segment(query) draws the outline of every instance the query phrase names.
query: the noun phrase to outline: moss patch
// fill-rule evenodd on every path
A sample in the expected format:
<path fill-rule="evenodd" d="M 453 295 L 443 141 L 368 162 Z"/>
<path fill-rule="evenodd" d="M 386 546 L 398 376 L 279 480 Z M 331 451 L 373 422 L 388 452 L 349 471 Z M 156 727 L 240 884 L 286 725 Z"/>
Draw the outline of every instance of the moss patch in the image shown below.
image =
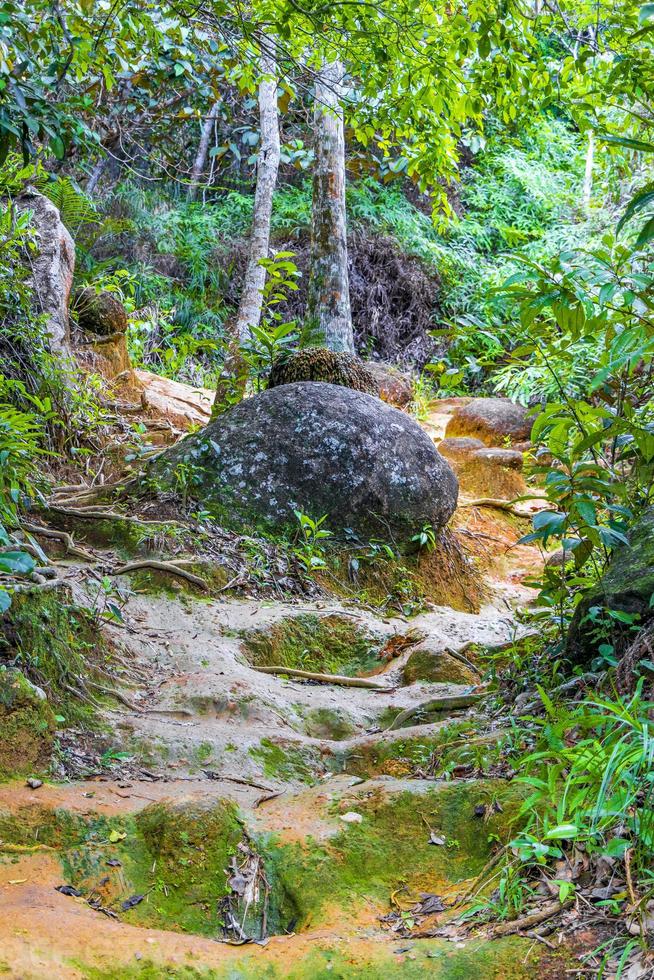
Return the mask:
<path fill-rule="evenodd" d="M 311 671 L 352 675 L 364 673 L 379 666 L 377 655 L 382 643 L 357 625 L 351 618 L 335 614 L 324 616 L 305 614 L 299 616 L 286 618 L 266 629 L 249 632 L 245 635 L 243 646 L 248 662 L 255 666 L 280 666 Z"/>
<path fill-rule="evenodd" d="M 342 709 L 332 709 L 324 707 L 312 709 L 304 712 L 304 726 L 306 734 L 310 737 L 337 741 L 349 738 L 355 731 L 355 726 L 346 712 Z"/>
<path fill-rule="evenodd" d="M 334 593 L 349 597 L 355 595 L 373 605 L 400 609 L 404 615 L 414 615 L 423 609 L 425 600 L 469 612 L 478 612 L 486 593 L 479 564 L 463 547 L 456 535 L 444 529 L 439 535 L 433 549 L 417 553 L 391 556 L 381 544 L 371 544 L 366 551 L 347 549 L 333 549 L 328 552 L 329 573 L 318 570 L 313 574 L 323 587 Z"/>
<path fill-rule="evenodd" d="M 47 701 L 19 670 L 11 668 L 7 670 L 0 669 L 0 779 L 33 773 L 42 773 L 47 769 L 53 747 L 56 724 L 54 714 Z"/>
<path fill-rule="evenodd" d="M 316 754 L 307 748 L 301 748 L 264 738 L 258 746 L 249 749 L 249 755 L 261 764 L 264 774 L 271 779 L 278 779 L 285 782 L 298 782 L 313 785 L 316 781 L 316 775 L 320 770 L 324 771 L 325 767 L 321 766 Z"/>
<path fill-rule="evenodd" d="M 238 960 L 231 960 L 220 967 L 211 969 L 166 965 L 149 961 L 112 968 L 77 965 L 87 980 L 228 980 L 335 980 L 355 980 L 423 980 L 427 976 L 443 980 L 467 980 L 471 977 L 480 977 L 486 980 L 530 980 L 535 976 L 565 976 L 565 966 L 574 965 L 565 952 L 552 953 L 534 945 L 533 941 L 513 937 L 491 942 L 477 941 L 466 944 L 464 948 L 439 940 L 411 941 L 411 957 L 397 954 L 393 946 L 379 943 L 349 943 L 344 951 L 341 942 L 330 949 L 327 937 L 321 943 L 321 948 L 299 957 L 290 948 L 282 963 L 271 961 L 269 952 L 243 950 Z"/>
<path fill-rule="evenodd" d="M 15 595 L 10 608 L 2 619 L 0 638 L 0 663 L 6 659 L 16 663 L 29 679 L 45 691 L 49 702 L 56 713 L 63 716 L 68 724 L 92 723 L 94 719 L 94 707 L 74 694 L 82 685 L 92 679 L 94 665 L 105 666 L 110 662 L 110 651 L 93 616 L 86 610 L 71 603 L 71 591 L 67 589 L 26 591 Z"/>
<path fill-rule="evenodd" d="M 99 547 L 116 548 L 123 557 L 130 557 L 137 554 L 155 550 L 161 551 L 166 542 L 172 539 L 177 542 L 191 536 L 187 526 L 170 521 L 142 521 L 130 518 L 97 518 L 63 514 L 59 511 L 50 513 L 55 526 L 74 534 L 77 541 L 84 541 Z M 49 512 L 45 509 L 44 517 L 48 517 Z"/>
<path fill-rule="evenodd" d="M 334 768 L 339 771 L 366 778 L 382 775 L 401 777 L 414 774 L 417 768 L 426 766 L 437 751 L 454 741 L 458 741 L 462 733 L 471 731 L 470 721 L 448 723 L 428 737 L 395 738 L 375 739 L 368 742 L 358 742 L 355 748 L 336 755 Z"/>
<path fill-rule="evenodd" d="M 412 651 L 403 669 L 403 682 L 408 685 L 419 681 L 473 685 L 478 683 L 478 677 L 466 666 L 443 651 L 432 650 L 427 646 L 422 646 Z"/>
<path fill-rule="evenodd" d="M 258 847 L 268 855 L 267 871 L 270 881 L 279 881 L 291 901 L 298 928 L 305 928 L 320 921 L 327 906 L 336 903 L 351 909 L 354 901 L 368 899 L 386 902 L 391 891 L 404 886 L 412 893 L 425 892 L 446 893 L 449 886 L 476 875 L 487 861 L 496 840 L 507 840 L 524 792 L 521 787 L 499 780 L 486 780 L 442 786 L 426 793 L 403 792 L 389 799 L 380 791 L 360 798 L 350 797 L 339 806 L 360 813 L 363 822 L 350 824 L 325 844 L 308 839 L 305 843 L 282 843 L 273 837 L 261 837 Z M 484 803 L 491 812 L 495 801 L 501 804 L 501 812 L 493 812 L 488 821 L 475 816 L 475 807 Z M 438 847 L 429 844 L 429 826 L 446 839 L 446 846 Z"/>

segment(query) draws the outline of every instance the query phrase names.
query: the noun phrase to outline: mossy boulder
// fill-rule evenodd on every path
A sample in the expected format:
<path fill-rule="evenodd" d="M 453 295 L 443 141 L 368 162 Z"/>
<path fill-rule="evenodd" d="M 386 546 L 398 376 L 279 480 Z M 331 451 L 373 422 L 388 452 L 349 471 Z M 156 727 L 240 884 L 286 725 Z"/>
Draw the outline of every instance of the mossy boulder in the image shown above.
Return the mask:
<path fill-rule="evenodd" d="M 56 726 L 54 714 L 43 691 L 31 683 L 20 670 L 9 668 L 0 671 L 0 778 L 44 772 L 48 767 L 53 747 Z"/>
<path fill-rule="evenodd" d="M 296 532 L 298 511 L 315 518 L 326 516 L 326 527 L 337 534 L 354 531 L 363 538 L 379 537 L 409 546 L 412 536 L 426 524 L 437 530 L 445 525 L 456 508 L 458 489 L 457 479 L 428 436 L 412 418 L 365 393 L 335 385 L 319 382 L 282 385 L 249 398 L 225 412 L 205 428 L 172 447 L 150 464 L 146 476 L 173 487 L 182 465 L 192 493 L 204 507 L 234 526 L 259 524 L 269 529 Z"/>
<path fill-rule="evenodd" d="M 272 366 L 268 381 L 269 388 L 296 382 L 325 382 L 365 392 L 375 396 L 379 394 L 379 386 L 370 370 L 356 355 L 346 352 L 337 352 L 321 347 L 312 347 L 290 353 L 285 352 L 278 356 Z"/>
<path fill-rule="evenodd" d="M 115 334 L 125 334 L 128 325 L 127 316 L 124 306 L 113 293 L 105 291 L 98 293 L 91 287 L 86 287 L 76 292 L 74 308 L 78 324 L 83 331 L 105 337 Z"/>
<path fill-rule="evenodd" d="M 428 643 L 423 643 L 413 649 L 403 668 L 403 680 L 406 685 L 421 681 L 436 683 L 447 683 L 473 685 L 477 683 L 479 679 L 471 670 L 458 660 L 449 655 L 446 651 L 433 649 Z"/>
<path fill-rule="evenodd" d="M 633 623 L 637 629 L 654 617 L 652 598 L 654 594 L 654 508 L 649 508 L 629 532 L 629 544 L 615 548 L 608 568 L 596 586 L 590 590 L 577 607 L 568 632 L 566 644 L 566 655 L 573 664 L 586 665 L 597 655 L 600 643 L 612 643 L 620 656 L 634 637 L 633 625 L 609 617 L 609 610 L 634 617 Z"/>
<path fill-rule="evenodd" d="M 525 407 L 506 398 L 494 397 L 472 398 L 466 405 L 456 409 L 446 428 L 446 437 L 470 437 L 479 439 L 487 446 L 513 446 L 530 442 L 532 422 Z"/>

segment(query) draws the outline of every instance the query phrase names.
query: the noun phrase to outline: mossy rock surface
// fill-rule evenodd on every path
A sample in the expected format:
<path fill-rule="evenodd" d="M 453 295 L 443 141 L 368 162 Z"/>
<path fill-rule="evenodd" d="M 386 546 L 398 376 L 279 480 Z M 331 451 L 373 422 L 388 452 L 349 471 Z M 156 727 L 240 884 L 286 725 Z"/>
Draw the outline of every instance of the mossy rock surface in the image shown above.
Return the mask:
<path fill-rule="evenodd" d="M 566 656 L 575 664 L 585 665 L 597 655 L 599 644 L 612 643 L 620 655 L 635 635 L 633 629 L 608 616 L 608 610 L 626 613 L 635 617 L 636 629 L 650 620 L 654 613 L 651 602 L 654 591 L 654 508 L 649 508 L 629 532 L 629 543 L 614 550 L 609 567 L 599 582 L 584 598 L 576 608 L 566 639 Z"/>
<path fill-rule="evenodd" d="M 317 781 L 317 777 L 326 771 L 325 766 L 321 762 L 316 751 L 310 748 L 299 747 L 296 743 L 290 744 L 284 740 L 264 738 L 258 745 L 249 749 L 249 755 L 260 764 L 265 776 L 271 779 L 276 779 L 288 783 L 303 783 L 311 786 Z"/>
<path fill-rule="evenodd" d="M 428 644 L 422 644 L 411 652 L 403 669 L 403 680 L 406 685 L 420 681 L 440 683 L 450 683 L 472 685 L 478 683 L 478 677 L 464 664 L 449 655 L 445 651 L 432 649 Z"/>
<path fill-rule="evenodd" d="M 305 614 L 295 617 L 288 617 L 262 630 L 252 631 L 245 635 L 243 643 L 244 651 L 249 663 L 254 666 L 280 666 L 317 672 L 353 675 L 371 670 L 379 666 L 377 654 L 383 643 L 367 631 L 360 628 L 352 618 L 336 614 L 322 616 L 311 614 Z"/>
<path fill-rule="evenodd" d="M 355 724 L 347 712 L 342 709 L 322 707 L 308 710 L 304 714 L 304 731 L 310 737 L 337 741 L 349 738 L 356 732 Z"/>
<path fill-rule="evenodd" d="M 359 741 L 354 749 L 335 753 L 333 770 L 365 778 L 380 776 L 406 777 L 414 775 L 418 769 L 423 769 L 428 766 L 434 754 L 441 751 L 445 745 L 458 741 L 463 736 L 471 731 L 471 724 L 469 720 L 453 721 L 433 729 L 433 734 L 416 736 L 398 737 L 390 734 L 383 738 L 375 738 L 368 741 Z M 377 721 L 382 729 L 387 728 L 398 712 L 396 709 L 387 713 Z"/>
<path fill-rule="evenodd" d="M 53 747 L 56 728 L 55 716 L 43 692 L 29 681 L 22 672 L 14 668 L 0 671 L 0 779 L 45 772 L 48 767 Z"/>
<path fill-rule="evenodd" d="M 0 664 L 4 658 L 17 662 L 29 679 L 44 690 L 54 711 L 65 717 L 67 723 L 94 723 L 95 717 L 91 705 L 76 698 L 70 690 L 80 688 L 80 678 L 87 680 L 93 672 L 93 664 L 104 665 L 109 657 L 109 651 L 97 623 L 88 611 L 72 603 L 70 590 L 66 587 L 53 590 L 30 590 L 14 595 L 12 605 L 2 618 L 0 626 L 4 643 L 0 650 Z"/>

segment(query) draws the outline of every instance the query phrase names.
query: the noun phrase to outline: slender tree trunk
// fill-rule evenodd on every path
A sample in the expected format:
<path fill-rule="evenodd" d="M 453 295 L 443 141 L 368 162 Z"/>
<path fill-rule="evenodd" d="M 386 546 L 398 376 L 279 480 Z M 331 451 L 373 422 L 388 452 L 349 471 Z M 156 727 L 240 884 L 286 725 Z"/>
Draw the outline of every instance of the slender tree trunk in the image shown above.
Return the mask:
<path fill-rule="evenodd" d="M 187 193 L 187 200 L 192 203 L 196 198 L 201 179 L 204 172 L 213 128 L 219 111 L 219 103 L 217 100 L 212 106 L 208 114 L 202 123 L 200 139 L 197 152 L 191 172 L 190 181 Z"/>
<path fill-rule="evenodd" d="M 261 264 L 262 259 L 268 258 L 273 197 L 280 161 L 280 139 L 277 94 L 277 69 L 274 41 L 268 38 L 267 49 L 262 51 L 260 61 L 261 80 L 259 86 L 260 139 L 253 215 L 244 283 L 233 329 L 233 343 L 225 363 L 223 374 L 219 380 L 212 413 L 213 418 L 223 409 L 226 396 L 239 389 L 243 393 L 246 379 L 239 345 L 250 337 L 252 329 L 259 326 L 263 304 L 263 295 L 266 279 L 266 270 Z"/>
<path fill-rule="evenodd" d="M 257 166 L 257 175 L 252 226 L 250 235 L 248 261 L 234 331 L 239 342 L 247 340 L 253 327 L 259 326 L 262 310 L 266 271 L 260 261 L 268 257 L 273 196 L 277 180 L 280 158 L 280 141 L 277 96 L 276 62 L 273 47 L 270 52 L 262 51 L 260 66 L 262 77 L 259 86 L 260 142 Z"/>
<path fill-rule="evenodd" d="M 315 123 L 315 158 L 313 188 L 311 254 L 308 294 L 308 314 L 323 335 L 326 346 L 335 351 L 354 351 L 353 333 L 349 294 L 345 191 L 345 149 L 343 112 L 337 95 L 344 70 L 339 60 L 324 64 L 316 83 L 314 119 Z"/>
<path fill-rule="evenodd" d="M 582 199 L 584 208 L 588 209 L 591 201 L 592 187 L 592 179 L 594 163 L 594 134 L 592 130 L 589 130 L 585 166 L 585 170 L 583 186 Z"/>

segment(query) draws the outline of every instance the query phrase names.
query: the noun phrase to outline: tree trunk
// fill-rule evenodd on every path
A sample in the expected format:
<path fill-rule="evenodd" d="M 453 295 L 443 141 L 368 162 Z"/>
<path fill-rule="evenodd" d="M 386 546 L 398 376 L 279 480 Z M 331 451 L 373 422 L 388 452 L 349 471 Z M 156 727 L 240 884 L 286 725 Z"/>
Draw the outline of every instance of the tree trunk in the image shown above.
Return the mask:
<path fill-rule="evenodd" d="M 213 127 L 219 111 L 219 103 L 217 100 L 212 106 L 202 125 L 200 139 L 197 152 L 192 169 L 187 195 L 187 200 L 192 203 L 196 198 L 200 182 L 205 168 Z"/>
<path fill-rule="evenodd" d="M 246 382 L 244 366 L 238 346 L 250 337 L 252 328 L 259 326 L 263 304 L 263 295 L 266 279 L 266 271 L 260 261 L 268 257 L 273 196 L 280 162 L 280 140 L 277 95 L 277 69 L 274 41 L 268 38 L 267 50 L 262 49 L 260 61 L 261 78 L 259 86 L 260 141 L 257 165 L 257 173 L 253 215 L 244 283 L 234 326 L 232 345 L 218 384 L 211 417 L 223 410 L 225 401 L 239 391 L 243 394 Z"/>
<path fill-rule="evenodd" d="M 345 150 L 343 114 L 338 95 L 343 69 L 339 60 L 324 64 L 316 81 L 314 118 L 315 132 L 315 158 L 313 188 L 311 254 L 308 294 L 308 314 L 323 336 L 326 346 L 335 351 L 354 351 L 353 333 L 349 295 L 345 191 Z"/>
<path fill-rule="evenodd" d="M 250 235 L 248 261 L 234 331 L 236 339 L 240 342 L 247 340 L 253 327 L 259 326 L 262 309 L 266 272 L 260 261 L 268 257 L 273 195 L 277 180 L 280 158 L 280 140 L 278 115 L 275 49 L 272 41 L 270 52 L 262 51 L 260 65 L 262 76 L 259 87 L 260 140 L 257 168 L 257 175 L 252 226 Z"/>

